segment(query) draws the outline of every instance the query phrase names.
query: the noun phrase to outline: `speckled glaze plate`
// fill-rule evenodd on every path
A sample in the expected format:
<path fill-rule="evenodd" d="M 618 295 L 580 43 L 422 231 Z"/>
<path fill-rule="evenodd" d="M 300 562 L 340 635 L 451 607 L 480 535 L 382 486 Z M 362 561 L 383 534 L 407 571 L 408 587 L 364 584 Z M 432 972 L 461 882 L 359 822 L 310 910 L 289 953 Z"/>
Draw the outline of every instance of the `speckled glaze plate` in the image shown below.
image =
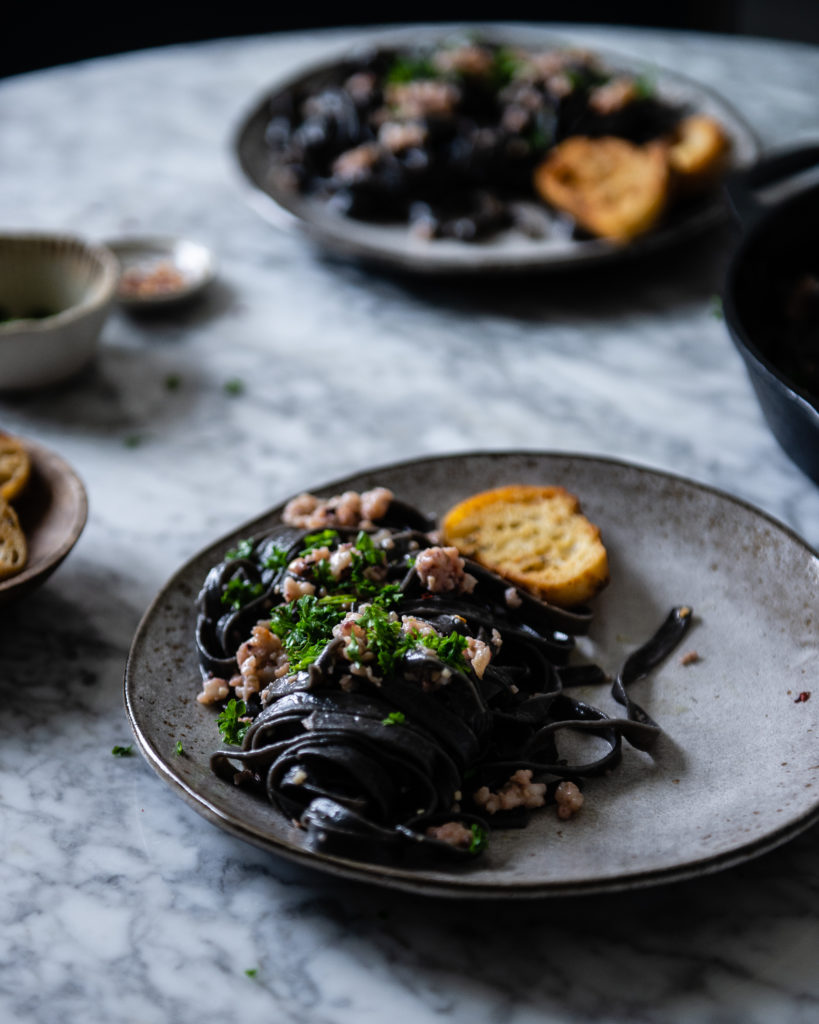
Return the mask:
<path fill-rule="evenodd" d="M 696 618 L 682 648 L 631 693 L 663 727 L 666 733 L 651 757 L 626 745 L 622 764 L 608 775 L 587 781 L 583 813 L 561 823 L 550 808 L 534 814 L 527 829 L 493 833 L 488 854 L 466 866 L 416 870 L 363 863 L 312 852 L 303 845 L 303 835 L 263 800 L 215 777 L 208 758 L 220 742 L 213 709 L 198 705 L 199 677 L 193 641 L 196 595 L 207 572 L 237 540 L 261 532 L 277 522 L 280 507 L 236 529 L 195 556 L 170 579 L 146 613 L 135 635 L 125 675 L 125 701 L 137 742 L 155 771 L 201 815 L 230 833 L 281 856 L 336 875 L 430 895 L 508 898 L 589 893 L 639 887 L 693 877 L 737 864 L 778 846 L 819 819 L 819 690 L 806 699 L 819 671 L 818 611 L 819 556 L 791 531 L 751 506 L 697 483 L 625 463 L 568 454 L 516 452 L 452 455 L 376 468 L 313 490 L 326 495 L 380 484 L 436 516 L 456 501 L 486 487 L 510 483 L 555 483 L 579 495 L 587 515 L 599 525 L 610 556 L 611 584 L 596 600 L 591 635 L 580 642 L 580 654 L 615 672 L 627 654 L 653 632 L 674 604 L 691 604 Z M 615 710 L 607 692 L 580 693 L 605 711 Z"/>
<path fill-rule="evenodd" d="M 411 26 L 376 36 L 369 35 L 357 46 L 348 47 L 319 64 L 303 68 L 284 81 L 278 82 L 255 101 L 236 129 L 232 144 L 236 163 L 250 203 L 261 215 L 278 227 L 298 230 L 324 249 L 338 256 L 401 271 L 426 274 L 473 274 L 544 271 L 587 266 L 649 253 L 683 241 L 726 217 L 726 205 L 718 192 L 668 218 L 664 225 L 627 246 L 616 246 L 602 239 L 574 239 L 559 218 L 551 217 L 540 203 L 538 216 L 546 221 L 546 235 L 534 239 L 515 229 L 502 232 L 485 242 L 469 243 L 446 239 L 427 241 L 413 237 L 406 226 L 368 223 L 336 213 L 320 200 L 302 195 L 282 181 L 274 153 L 265 140 L 265 128 L 274 110 L 284 109 L 295 89 L 314 88 L 333 80 L 341 64 L 363 50 L 428 42 L 450 38 L 453 33 L 442 27 Z M 649 76 L 662 97 L 716 117 L 726 130 L 732 144 L 731 171 L 753 164 L 761 149 L 753 130 L 729 104 L 705 87 L 678 74 L 620 55 L 596 51 L 610 67 Z M 473 27 L 482 37 L 525 48 L 583 46 L 570 38 L 558 36 L 543 26 L 491 26 Z"/>

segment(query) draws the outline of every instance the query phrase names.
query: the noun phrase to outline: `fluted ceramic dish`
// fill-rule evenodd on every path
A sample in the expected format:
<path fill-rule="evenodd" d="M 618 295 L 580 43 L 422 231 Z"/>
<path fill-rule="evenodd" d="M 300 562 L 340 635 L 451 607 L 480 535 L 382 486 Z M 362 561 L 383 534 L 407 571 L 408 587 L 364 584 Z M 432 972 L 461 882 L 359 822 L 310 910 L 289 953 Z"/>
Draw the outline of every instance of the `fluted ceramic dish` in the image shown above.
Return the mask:
<path fill-rule="evenodd" d="M 625 246 L 598 239 L 580 239 L 569 236 L 558 218 L 550 218 L 543 204 L 533 204 L 537 218 L 550 222 L 544 237 L 532 238 L 517 230 L 504 231 L 488 241 L 472 243 L 443 238 L 431 242 L 415 238 L 406 225 L 371 223 L 345 216 L 314 197 L 300 194 L 279 174 L 274 153 L 266 141 L 266 128 L 275 110 L 285 110 L 295 90 L 314 89 L 337 75 L 340 66 L 361 51 L 442 41 L 452 34 L 442 27 L 412 26 L 370 36 L 321 62 L 302 69 L 272 86 L 252 104 L 237 128 L 233 141 L 234 156 L 250 204 L 276 227 L 298 231 L 332 254 L 400 271 L 427 274 L 474 274 L 542 271 L 583 267 L 644 255 L 679 243 L 725 219 L 727 209 L 718 191 L 672 215 L 665 224 Z M 640 60 L 597 50 L 608 66 L 651 79 L 661 97 L 718 118 L 731 142 L 731 167 L 735 170 L 752 164 L 759 152 L 759 143 L 751 127 L 724 99 L 698 83 Z M 546 27 L 489 25 L 476 31 L 483 38 L 528 49 L 584 47 L 572 38 L 558 37 Z"/>
<path fill-rule="evenodd" d="M 101 330 L 111 307 L 119 274 L 117 260 L 105 246 L 89 244 L 78 237 L 41 234 L 2 234 L 0 238 L 0 391 L 28 391 L 53 385 L 73 376 L 91 361 L 96 351 Z"/>
<path fill-rule="evenodd" d="M 610 556 L 612 582 L 595 601 L 595 619 L 581 654 L 613 673 L 632 649 L 653 633 L 673 605 L 690 604 L 696 617 L 683 649 L 633 688 L 633 696 L 666 730 L 653 758 L 627 746 L 622 763 L 607 776 L 588 780 L 582 814 L 564 823 L 548 808 L 534 814 L 526 829 L 492 832 L 488 853 L 467 866 L 412 869 L 371 864 L 310 851 L 299 831 L 263 799 L 216 778 L 209 768 L 210 754 L 221 745 L 214 709 L 196 703 L 201 686 L 194 644 L 195 598 L 209 568 L 236 542 L 278 523 L 280 507 L 232 531 L 194 557 L 171 577 L 144 616 L 133 641 L 125 676 L 125 702 L 138 745 L 159 776 L 196 811 L 224 830 L 275 854 L 338 876 L 430 895 L 513 898 L 591 893 L 639 887 L 688 878 L 740 863 L 783 843 L 819 819 L 819 766 L 815 744 L 819 725 L 819 693 L 805 700 L 819 670 L 816 593 L 819 586 L 819 556 L 792 532 L 753 507 L 695 482 L 615 461 L 563 454 L 515 452 L 468 454 L 410 462 L 370 470 L 317 489 L 324 495 L 382 484 L 436 517 L 461 498 L 490 486 L 512 483 L 559 483 L 579 495 L 588 516 L 599 525 Z M 579 693 L 607 712 L 615 707 L 599 689 Z M 699 660 L 682 659 L 694 649 Z"/>
<path fill-rule="evenodd" d="M 24 490 L 13 503 L 28 544 L 28 559 L 23 569 L 14 575 L 0 580 L 0 604 L 21 598 L 45 582 L 66 558 L 78 540 L 86 524 L 88 507 L 86 491 L 81 479 L 61 456 L 42 445 L 26 438 L 22 438 L 31 459 L 31 476 Z"/>

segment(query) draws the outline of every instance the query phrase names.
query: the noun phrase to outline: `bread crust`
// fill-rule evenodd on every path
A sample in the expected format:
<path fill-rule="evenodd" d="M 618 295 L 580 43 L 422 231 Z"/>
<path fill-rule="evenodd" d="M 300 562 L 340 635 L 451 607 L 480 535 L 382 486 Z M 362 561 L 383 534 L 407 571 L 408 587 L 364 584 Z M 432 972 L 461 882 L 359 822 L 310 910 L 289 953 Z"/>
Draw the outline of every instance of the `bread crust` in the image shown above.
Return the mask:
<path fill-rule="evenodd" d="M 20 440 L 8 434 L 0 432 L 0 499 L 9 502 L 14 500 L 22 491 L 28 482 L 31 470 L 31 464 L 29 454 Z"/>
<path fill-rule="evenodd" d="M 0 499 L 0 578 L 8 577 L 20 571 L 25 566 L 28 556 L 27 542 L 14 509 L 6 502 Z"/>
<path fill-rule="evenodd" d="M 675 187 L 682 192 L 698 191 L 714 183 L 725 171 L 730 150 L 729 140 L 721 126 L 714 118 L 703 114 L 694 114 L 682 119 L 668 149 L 669 165 L 673 175 Z"/>
<path fill-rule="evenodd" d="M 516 585 L 553 604 L 568 608 L 586 603 L 609 582 L 608 556 L 600 536 L 600 530 L 583 515 L 578 498 L 561 486 L 509 485 L 480 492 L 458 503 L 447 512 L 442 521 L 442 536 L 445 543 L 455 546 L 461 554 L 496 572 Z"/>
<path fill-rule="evenodd" d="M 637 145 L 617 137 L 608 136 L 597 138 L 577 136 L 568 138 L 553 148 L 547 157 L 535 170 L 534 185 L 539 195 L 552 206 L 567 213 L 582 227 L 596 235 L 617 242 L 627 242 L 654 227 L 663 215 L 668 201 L 670 175 L 666 144 L 662 142 Z"/>

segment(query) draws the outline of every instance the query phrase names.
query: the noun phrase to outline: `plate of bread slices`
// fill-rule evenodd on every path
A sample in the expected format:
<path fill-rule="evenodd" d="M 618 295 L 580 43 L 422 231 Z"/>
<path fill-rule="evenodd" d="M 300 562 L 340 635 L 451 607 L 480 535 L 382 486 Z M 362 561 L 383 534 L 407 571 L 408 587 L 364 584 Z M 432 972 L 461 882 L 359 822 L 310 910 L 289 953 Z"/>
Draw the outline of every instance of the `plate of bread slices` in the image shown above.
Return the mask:
<path fill-rule="evenodd" d="M 84 486 L 78 474 L 58 455 L 38 442 L 0 431 L 0 603 L 21 597 L 43 582 L 58 567 L 74 546 L 83 530 L 87 516 L 87 498 Z"/>

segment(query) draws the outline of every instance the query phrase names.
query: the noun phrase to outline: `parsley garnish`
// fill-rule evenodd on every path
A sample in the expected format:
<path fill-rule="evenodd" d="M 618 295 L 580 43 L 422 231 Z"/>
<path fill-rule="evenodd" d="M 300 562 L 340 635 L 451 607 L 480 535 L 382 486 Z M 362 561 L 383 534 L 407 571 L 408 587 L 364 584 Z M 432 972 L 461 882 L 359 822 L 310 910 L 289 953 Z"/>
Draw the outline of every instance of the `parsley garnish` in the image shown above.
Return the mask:
<path fill-rule="evenodd" d="M 475 822 L 469 827 L 473 835 L 468 847 L 470 854 L 477 854 L 484 850 L 488 845 L 488 834 L 486 830 Z"/>
<path fill-rule="evenodd" d="M 390 84 L 405 84 L 418 79 L 430 79 L 438 77 L 438 72 L 431 60 L 425 56 L 418 57 L 398 56 L 386 74 L 386 81 Z"/>
<path fill-rule="evenodd" d="M 224 387 L 224 391 L 231 396 L 236 396 L 240 395 L 244 392 L 245 388 L 244 382 L 238 378 L 233 378 L 225 382 Z"/>
<path fill-rule="evenodd" d="M 315 660 L 332 637 L 332 629 L 345 615 L 344 609 L 337 606 L 337 602 L 326 602 L 311 595 L 304 595 L 294 602 L 274 608 L 271 614 L 270 628 L 281 640 L 288 657 L 291 670 L 295 672 L 305 668 Z"/>
<path fill-rule="evenodd" d="M 417 630 L 413 630 L 409 635 L 417 645 L 433 651 L 443 663 L 460 672 L 468 672 L 469 666 L 463 653 L 467 646 L 467 638 L 454 631 L 445 636 L 436 633 L 422 634 Z"/>
<path fill-rule="evenodd" d="M 247 968 L 244 973 L 247 977 L 251 978 L 255 978 L 258 973 L 258 968 Z"/>
<path fill-rule="evenodd" d="M 260 596 L 264 590 L 262 583 L 254 583 L 235 575 L 227 584 L 220 598 L 222 604 L 229 605 L 232 610 L 238 611 L 256 597 Z"/>
<path fill-rule="evenodd" d="M 405 713 L 398 711 L 394 711 L 389 714 L 383 719 L 381 724 L 386 726 L 399 725 L 405 724 L 406 718 Z"/>
<path fill-rule="evenodd" d="M 300 556 L 305 556 L 315 549 L 325 547 L 332 547 L 339 539 L 339 535 L 337 531 L 330 529 L 325 530 L 305 536 L 303 542 L 304 546 L 300 552 Z"/>
<path fill-rule="evenodd" d="M 111 750 L 112 755 L 122 757 L 132 756 L 133 748 L 130 744 L 126 746 L 116 745 Z"/>
<path fill-rule="evenodd" d="M 231 699 L 217 717 L 217 725 L 224 741 L 229 744 L 240 745 L 246 733 L 250 723 L 241 720 L 246 714 L 247 708 L 245 702 Z"/>
<path fill-rule="evenodd" d="M 181 740 L 177 740 L 175 747 L 175 752 L 177 756 L 182 756 L 185 752 Z"/>
<path fill-rule="evenodd" d="M 656 83 L 653 75 L 647 72 L 643 72 L 635 78 L 634 83 L 635 94 L 638 99 L 649 99 L 654 96 L 656 89 Z"/>
<path fill-rule="evenodd" d="M 497 89 L 502 88 L 513 80 L 523 65 L 523 61 L 511 50 L 506 47 L 501 47 L 495 52 L 491 72 L 494 84 Z"/>
<path fill-rule="evenodd" d="M 719 294 L 712 296 L 711 303 L 711 311 L 713 317 L 722 321 L 724 318 L 724 313 L 722 297 Z"/>
<path fill-rule="evenodd" d="M 262 563 L 264 568 L 277 570 L 285 567 L 288 563 L 287 550 L 276 545 L 273 545 Z"/>
<path fill-rule="evenodd" d="M 236 547 L 227 551 L 225 555 L 226 559 L 230 560 L 242 558 L 248 558 L 252 554 L 254 545 L 252 539 L 243 539 L 238 542 Z"/>

